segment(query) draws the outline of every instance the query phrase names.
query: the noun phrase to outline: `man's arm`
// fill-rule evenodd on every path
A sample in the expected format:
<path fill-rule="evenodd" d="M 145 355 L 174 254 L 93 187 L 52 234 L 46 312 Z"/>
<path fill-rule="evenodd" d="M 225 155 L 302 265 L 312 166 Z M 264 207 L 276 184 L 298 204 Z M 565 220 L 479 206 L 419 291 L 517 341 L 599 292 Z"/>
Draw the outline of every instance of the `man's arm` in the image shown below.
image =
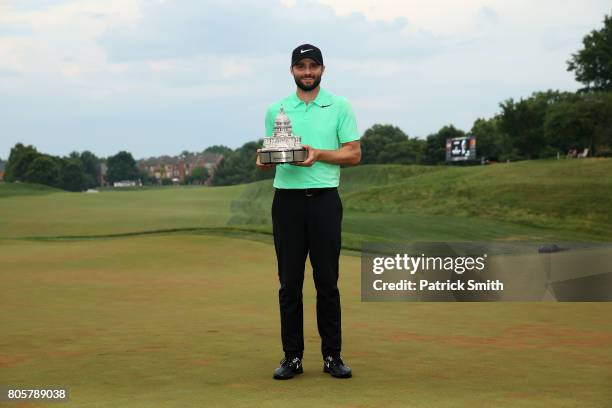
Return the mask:
<path fill-rule="evenodd" d="M 345 165 L 355 165 L 359 163 L 361 159 L 361 155 L 360 140 L 344 143 L 343 142 L 342 147 L 336 150 L 328 150 L 316 149 L 307 145 L 303 145 L 308 151 L 308 155 L 305 161 L 300 163 L 293 163 L 294 165 L 311 167 L 315 162 L 320 161 L 332 164 Z"/>

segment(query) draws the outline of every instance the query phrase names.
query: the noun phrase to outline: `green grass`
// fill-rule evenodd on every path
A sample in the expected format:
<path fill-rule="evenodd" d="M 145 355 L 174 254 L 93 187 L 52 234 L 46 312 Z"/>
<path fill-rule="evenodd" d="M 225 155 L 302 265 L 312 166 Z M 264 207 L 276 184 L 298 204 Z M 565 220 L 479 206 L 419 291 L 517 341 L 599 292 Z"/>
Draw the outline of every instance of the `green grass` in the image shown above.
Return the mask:
<path fill-rule="evenodd" d="M 499 240 L 527 240 L 542 241 L 553 240 L 604 241 L 612 239 L 612 159 L 585 160 L 535 161 L 470 167 L 373 165 L 342 169 L 341 193 L 344 205 L 344 247 L 357 247 L 364 241 Z M 247 184 L 239 197 L 232 202 L 231 225 L 251 225 L 270 226 L 269 210 L 273 191 L 269 181 Z"/>
<path fill-rule="evenodd" d="M 34 386 L 65 385 L 71 388 L 72 407 L 230 407 L 323 406 L 362 407 L 607 407 L 612 399 L 612 350 L 611 303 L 364 303 L 360 301 L 360 258 L 344 255 L 341 259 L 344 355 L 356 374 L 350 381 L 335 380 L 321 373 L 312 273 L 308 269 L 305 285 L 305 375 L 288 382 L 275 382 L 270 378 L 281 357 L 275 257 L 270 237 L 271 181 L 246 185 L 220 188 L 172 187 L 101 191 L 95 194 L 61 192 L 35 185 L 0 184 L 0 323 L 0 385 Z M 612 160 L 581 160 L 537 161 L 464 168 L 413 166 L 361 166 L 343 170 L 341 193 L 344 205 L 344 248 L 358 248 L 363 241 L 528 240 L 611 240 L 610 216 Z M 36 407 L 42 404 L 6 404 L 10 406 Z"/>
<path fill-rule="evenodd" d="M 341 191 L 344 204 L 344 248 L 357 248 L 365 241 L 492 240 L 583 240 L 604 241 L 612 239 L 612 176 L 612 159 L 587 159 L 583 160 L 534 161 L 471 167 L 374 165 L 343 169 Z M 22 194 L 38 190 L 40 186 L 0 184 L 0 237 L 30 237 L 91 236 L 176 231 L 241 230 L 271 234 L 270 209 L 273 191 L 270 180 L 245 185 L 228 187 L 172 187 L 101 191 L 96 194 L 56 192 L 32 196 Z"/>
<path fill-rule="evenodd" d="M 340 285 L 343 308 L 343 354 L 355 372 L 351 381 L 336 380 L 321 372 L 312 272 L 308 269 L 304 291 L 305 323 L 305 374 L 289 382 L 272 381 L 272 373 L 281 357 L 277 296 L 278 282 L 273 248 L 269 244 L 221 237 L 177 234 L 62 242 L 2 241 L 0 248 L 2 291 L 0 310 L 3 336 L 0 351 L 0 384 L 26 386 L 69 385 L 72 395 L 67 407 L 254 407 L 297 406 L 382 407 L 606 407 L 612 397 L 609 385 L 612 378 L 612 328 L 609 323 L 611 303 L 471 303 L 362 303 L 360 299 L 359 258 L 342 256 Z"/>
<path fill-rule="evenodd" d="M 5 237 L 34 237 L 81 236 L 119 234 L 174 229 L 215 228 L 225 227 L 229 217 L 229 203 L 242 190 L 242 186 L 224 188 L 184 188 L 176 187 L 152 189 L 137 191 L 113 191 L 94 193 L 76 193 L 64 192 L 30 197 L 16 196 L 0 200 L 0 234 Z"/>
<path fill-rule="evenodd" d="M 51 193 L 56 192 L 61 192 L 62 190 L 51 187 L 45 185 L 28 183 L 10 183 L 0 182 L 0 199 L 9 197 L 22 196 L 39 195 Z"/>
<path fill-rule="evenodd" d="M 425 173 L 389 184 L 350 192 L 345 197 L 346 207 L 351 210 L 379 213 L 426 214 L 485 220 L 502 221 L 532 227 L 557 230 L 586 235 L 593 239 L 607 240 L 612 236 L 612 213 L 609 208 L 612 201 L 612 159 L 593 159 L 589 160 L 530 161 L 489 166 L 447 168 L 443 171 Z"/>

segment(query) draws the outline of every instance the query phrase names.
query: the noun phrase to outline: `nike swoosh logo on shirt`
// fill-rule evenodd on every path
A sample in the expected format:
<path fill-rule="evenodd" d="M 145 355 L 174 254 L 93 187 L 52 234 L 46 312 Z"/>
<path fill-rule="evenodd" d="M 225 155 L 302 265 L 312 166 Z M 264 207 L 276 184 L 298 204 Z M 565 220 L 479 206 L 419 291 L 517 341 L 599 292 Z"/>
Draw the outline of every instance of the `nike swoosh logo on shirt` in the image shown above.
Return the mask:
<path fill-rule="evenodd" d="M 329 105 L 321 105 L 321 108 L 325 108 L 331 106 L 331 104 L 327 104 Z"/>
<path fill-rule="evenodd" d="M 312 49 L 307 49 L 305 50 L 300 50 L 300 53 L 303 53 L 314 50 Z"/>

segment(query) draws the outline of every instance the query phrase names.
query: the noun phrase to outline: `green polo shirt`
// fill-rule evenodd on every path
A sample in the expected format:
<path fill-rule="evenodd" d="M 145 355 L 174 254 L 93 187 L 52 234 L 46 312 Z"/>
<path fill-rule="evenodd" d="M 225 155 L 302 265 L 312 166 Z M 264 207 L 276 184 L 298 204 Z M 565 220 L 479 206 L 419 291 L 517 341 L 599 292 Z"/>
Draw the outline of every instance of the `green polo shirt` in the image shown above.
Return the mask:
<path fill-rule="evenodd" d="M 346 98 L 334 95 L 321 88 L 318 95 L 311 103 L 305 104 L 295 93 L 270 106 L 267 111 L 265 120 L 266 132 L 266 137 L 272 136 L 274 121 L 282 105 L 291 122 L 293 134 L 300 137 L 302 143 L 318 149 L 329 150 L 339 149 L 343 143 L 359 140 L 355 117 L 351 105 Z M 289 164 L 277 164 L 274 182 L 274 188 L 289 189 L 335 187 L 339 186 L 340 174 L 340 165 L 319 162 L 314 163 L 311 167 L 296 166 Z"/>

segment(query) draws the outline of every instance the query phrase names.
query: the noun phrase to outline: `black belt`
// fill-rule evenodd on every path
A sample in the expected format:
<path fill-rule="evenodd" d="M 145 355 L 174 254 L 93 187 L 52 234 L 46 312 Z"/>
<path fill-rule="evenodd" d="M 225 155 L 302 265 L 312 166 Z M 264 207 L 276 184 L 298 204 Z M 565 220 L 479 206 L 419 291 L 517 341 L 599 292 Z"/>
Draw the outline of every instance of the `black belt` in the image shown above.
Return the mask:
<path fill-rule="evenodd" d="M 275 189 L 278 191 L 284 193 L 298 194 L 303 195 L 307 197 L 311 197 L 316 196 L 323 193 L 334 190 L 337 190 L 337 187 L 328 187 L 326 188 L 318 188 L 296 189 Z"/>

